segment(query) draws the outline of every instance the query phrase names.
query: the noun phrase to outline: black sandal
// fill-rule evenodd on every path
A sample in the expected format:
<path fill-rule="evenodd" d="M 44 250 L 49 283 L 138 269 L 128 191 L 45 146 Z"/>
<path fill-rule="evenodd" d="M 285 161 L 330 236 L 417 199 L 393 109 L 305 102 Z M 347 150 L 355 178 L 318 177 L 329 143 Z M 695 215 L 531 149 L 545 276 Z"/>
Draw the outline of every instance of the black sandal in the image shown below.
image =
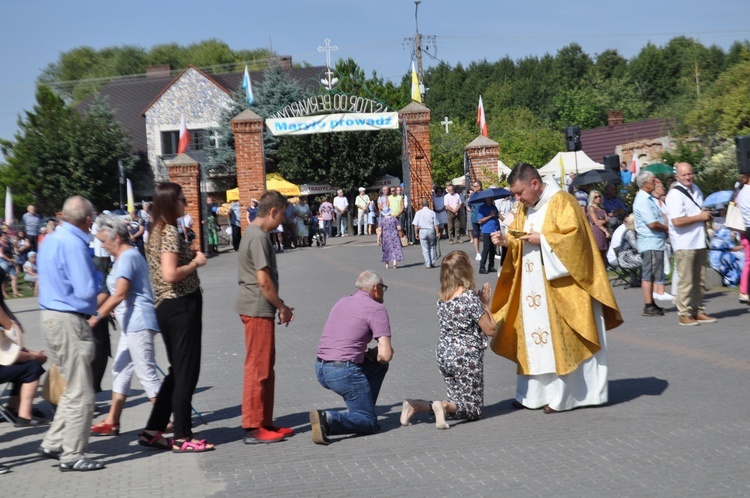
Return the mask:
<path fill-rule="evenodd" d="M 172 439 L 164 438 L 162 433 L 158 432 L 153 436 L 149 434 L 145 431 L 139 433 L 139 438 L 138 443 L 143 446 L 156 449 L 164 450 L 168 450 L 172 448 L 173 443 Z M 163 438 L 164 442 L 159 441 Z"/>

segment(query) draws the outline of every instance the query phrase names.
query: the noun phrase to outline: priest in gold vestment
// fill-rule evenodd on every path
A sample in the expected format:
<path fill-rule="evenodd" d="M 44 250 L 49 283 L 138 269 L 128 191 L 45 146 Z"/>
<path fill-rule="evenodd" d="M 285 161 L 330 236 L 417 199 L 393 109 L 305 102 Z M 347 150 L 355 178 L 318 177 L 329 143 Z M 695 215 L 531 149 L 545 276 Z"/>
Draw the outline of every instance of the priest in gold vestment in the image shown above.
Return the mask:
<path fill-rule="evenodd" d="M 541 408 L 548 413 L 604 404 L 608 399 L 606 330 L 616 327 L 623 321 L 613 294 L 604 265 L 585 214 L 573 196 L 563 191 L 555 181 L 543 182 L 536 168 L 527 164 L 518 164 L 508 176 L 508 187 L 521 205 L 506 234 L 497 231 L 492 237 L 494 244 L 507 247 L 507 252 L 490 308 L 498 326 L 490 347 L 493 351 L 517 364 L 517 380 L 516 401 L 527 408 L 536 409 Z"/>

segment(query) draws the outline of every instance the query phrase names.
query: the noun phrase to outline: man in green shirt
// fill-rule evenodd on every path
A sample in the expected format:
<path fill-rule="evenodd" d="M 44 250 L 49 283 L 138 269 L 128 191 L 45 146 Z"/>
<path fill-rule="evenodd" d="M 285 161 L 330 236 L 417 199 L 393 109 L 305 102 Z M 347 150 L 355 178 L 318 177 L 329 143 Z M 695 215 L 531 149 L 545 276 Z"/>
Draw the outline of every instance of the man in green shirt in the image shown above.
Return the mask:
<path fill-rule="evenodd" d="M 288 307 L 278 295 L 278 273 L 275 254 L 269 234 L 284 222 L 287 199 L 278 192 L 272 190 L 264 193 L 260 198 L 256 217 L 243 233 L 238 253 L 238 272 L 239 292 L 235 307 L 244 325 L 246 349 L 242 406 L 242 426 L 245 431 L 243 442 L 247 444 L 279 442 L 292 433 L 292 429 L 273 426 L 275 342 L 275 319 L 278 309 L 278 323 L 288 325 L 294 319 L 293 308 Z"/>

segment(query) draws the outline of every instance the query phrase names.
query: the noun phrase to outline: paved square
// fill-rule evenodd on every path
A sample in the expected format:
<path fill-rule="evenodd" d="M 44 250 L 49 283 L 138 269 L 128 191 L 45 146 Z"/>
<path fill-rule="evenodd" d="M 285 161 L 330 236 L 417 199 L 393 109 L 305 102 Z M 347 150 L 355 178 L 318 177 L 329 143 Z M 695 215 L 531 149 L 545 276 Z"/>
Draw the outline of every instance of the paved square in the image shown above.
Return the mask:
<path fill-rule="evenodd" d="M 714 289 L 707 293 L 708 312 L 721 320 L 715 324 L 689 328 L 678 326 L 674 308 L 663 317 L 643 318 L 641 289 L 614 289 L 626 323 L 609 333 L 610 402 L 605 406 L 551 415 L 509 407 L 515 391 L 515 365 L 489 351 L 485 363 L 485 419 L 469 423 L 457 423 L 448 431 L 437 431 L 428 416 L 417 415 L 409 428 L 398 425 L 401 403 L 405 397 L 442 399 L 446 392 L 433 357 L 438 335 L 435 307 L 440 269 L 424 269 L 419 246 L 404 249 L 407 260 L 396 270 L 384 270 L 373 236 L 332 239 L 327 247 L 289 251 L 279 256 L 281 297 L 295 309 L 296 320 L 287 328 L 277 328 L 276 423 L 296 428 L 294 437 L 273 445 L 242 445 L 240 419 L 243 339 L 241 322 L 232 310 L 237 291 L 236 254 L 228 252 L 210 260 L 200 273 L 204 291 L 203 363 L 194 404 L 208 423 L 196 427 L 199 435 L 218 445 L 214 452 L 197 455 L 181 455 L 144 449 L 135 442 L 146 421 L 150 406 L 137 382 L 122 419 L 120 437 L 91 437 L 90 455 L 106 462 L 109 468 L 95 473 L 60 473 L 55 462 L 34 456 L 45 428 L 16 429 L 6 423 L 0 424 L 0 461 L 13 471 L 0 477 L 3 496 L 322 496 L 478 496 L 734 496 L 750 494 L 748 413 L 747 380 L 750 370 L 750 331 L 747 308 L 738 305 L 736 289 Z M 391 317 L 395 355 L 378 403 L 383 433 L 364 437 L 337 438 L 327 447 L 312 444 L 307 410 L 343 408 L 343 400 L 319 386 L 313 373 L 317 341 L 330 309 L 339 297 L 353 292 L 356 275 L 367 267 L 380 272 L 389 288 L 384 300 Z M 26 329 L 26 342 L 30 347 L 42 348 L 36 299 L 11 300 L 10 305 Z M 158 364 L 166 368 L 163 344 L 157 336 Z M 109 390 L 96 397 L 108 409 Z M 468 242 L 451 248 L 473 253 Z M 492 275 L 480 275 L 478 282 L 493 281 Z M 102 386 L 111 387 L 108 373 Z M 37 405 L 49 412 L 47 403 Z"/>

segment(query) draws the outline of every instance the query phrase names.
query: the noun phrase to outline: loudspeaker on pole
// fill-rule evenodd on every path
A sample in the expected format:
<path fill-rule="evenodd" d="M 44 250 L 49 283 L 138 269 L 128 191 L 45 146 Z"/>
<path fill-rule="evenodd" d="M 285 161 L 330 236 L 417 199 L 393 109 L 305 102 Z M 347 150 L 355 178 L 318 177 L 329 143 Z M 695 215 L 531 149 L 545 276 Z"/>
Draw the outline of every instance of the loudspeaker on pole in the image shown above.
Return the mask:
<path fill-rule="evenodd" d="M 750 174 L 750 135 L 743 136 L 739 136 L 735 137 L 736 152 L 739 171 L 740 174 Z"/>
<path fill-rule="evenodd" d="M 566 150 L 570 152 L 571 151 L 577 151 L 581 150 L 582 146 L 580 138 L 580 127 L 576 126 L 570 126 L 565 128 L 566 140 Z"/>
<path fill-rule="evenodd" d="M 620 171 L 620 164 L 619 155 L 615 154 L 611 154 L 603 156 L 603 163 L 606 169 L 616 174 L 617 175 L 617 179 L 611 182 L 617 184 L 622 183 Z"/>
<path fill-rule="evenodd" d="M 619 174 L 620 170 L 620 160 L 619 155 L 615 154 L 612 154 L 603 156 L 603 163 L 606 169 Z"/>

